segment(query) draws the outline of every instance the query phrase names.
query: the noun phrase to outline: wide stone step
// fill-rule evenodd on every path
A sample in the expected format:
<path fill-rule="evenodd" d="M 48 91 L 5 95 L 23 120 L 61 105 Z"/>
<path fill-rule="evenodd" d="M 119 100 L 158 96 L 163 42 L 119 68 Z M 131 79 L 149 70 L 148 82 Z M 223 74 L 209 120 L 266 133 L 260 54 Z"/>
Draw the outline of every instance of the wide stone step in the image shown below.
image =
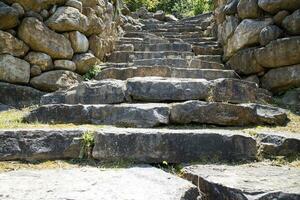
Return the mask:
<path fill-rule="evenodd" d="M 200 28 L 194 27 L 185 27 L 187 28 L 183 27 L 185 28 L 152 28 L 148 29 L 146 28 L 145 30 L 151 33 L 160 32 L 169 32 L 176 33 L 191 32 L 199 32 L 203 30 L 199 27 Z"/>
<path fill-rule="evenodd" d="M 223 50 L 220 46 L 216 45 L 193 45 L 192 50 L 193 48 L 193 52 L 197 55 L 221 55 L 223 54 Z"/>
<path fill-rule="evenodd" d="M 223 63 L 222 58 L 222 56 L 220 55 L 198 55 L 194 57 L 197 59 L 199 59 L 205 61 L 212 62 L 221 63 L 221 64 Z"/>
<path fill-rule="evenodd" d="M 135 46 L 135 51 L 181 51 L 179 52 L 186 51 L 192 51 L 192 48 L 190 44 L 186 43 L 159 43 L 157 44 L 149 44 L 141 45 L 139 48 Z"/>
<path fill-rule="evenodd" d="M 99 105 L 81 105 L 53 104 L 41 106 L 31 111 L 24 119 L 27 122 L 33 123 L 37 122 L 44 123 L 64 123 L 85 124 L 108 125 L 113 125 L 123 127 L 140 127 L 149 128 L 164 125 L 193 124 L 208 124 L 224 126 L 237 126 L 260 125 L 285 125 L 287 121 L 287 116 L 284 110 L 269 106 L 258 104 L 235 104 L 195 101 L 188 101 L 188 102 L 172 104 L 153 103 L 141 104 L 131 104 L 109 105 L 105 104 Z"/>
<path fill-rule="evenodd" d="M 201 32 L 184 32 L 180 33 L 172 32 L 155 32 L 156 35 L 161 37 L 170 38 L 176 38 L 180 39 L 189 38 L 196 38 L 203 37 L 203 33 Z"/>
<path fill-rule="evenodd" d="M 123 63 L 128 62 L 133 62 L 133 60 L 138 59 L 136 60 L 145 59 L 164 58 L 189 58 L 195 55 L 191 52 L 166 51 L 160 51 L 162 52 L 157 51 L 151 52 L 141 51 L 143 52 L 137 51 L 133 51 L 135 52 L 129 51 L 115 51 L 108 57 L 108 61 L 117 63 L 119 62 Z"/>
<path fill-rule="evenodd" d="M 149 44 L 165 43 L 169 43 L 169 40 L 168 40 L 164 38 L 144 38 L 136 37 L 138 38 L 134 37 L 121 37 L 123 38 L 119 38 L 118 42 L 117 40 L 116 43 L 117 45 L 126 44 L 140 43 Z"/>
<path fill-rule="evenodd" d="M 182 68 L 177 68 L 165 66 L 133 66 L 135 67 L 121 68 L 110 68 L 104 69 L 97 75 L 95 79 L 97 80 L 110 79 L 114 79 L 125 80 L 129 78 L 138 77 L 157 76 L 161 77 L 184 78 L 194 78 L 211 80 L 221 78 L 238 78 L 238 76 L 234 70 L 230 70 L 208 69 L 204 69 Z"/>
<path fill-rule="evenodd" d="M 245 134 L 241 131 L 209 130 L 168 129 L 131 129 L 109 128 L 95 134 L 95 146 L 93 152 L 93 157 L 100 160 L 105 160 L 116 161 L 124 159 L 133 161 L 139 163 L 160 163 L 163 161 L 170 163 L 178 163 L 191 162 L 209 159 L 210 158 L 217 158 L 220 160 L 232 161 L 243 160 L 254 160 L 256 155 L 256 141 L 248 135 Z"/>
<path fill-rule="evenodd" d="M 134 60 L 133 62 L 135 66 L 167 66 L 181 68 L 188 68 L 207 69 L 224 69 L 224 65 L 220 63 L 213 62 L 200 60 L 201 59 L 193 59 L 173 58 L 157 58 L 155 59 L 148 59 Z"/>
<path fill-rule="evenodd" d="M 206 165 L 193 165 L 184 167 L 183 171 L 184 177 L 194 183 L 202 193 L 201 196 L 208 200 L 223 199 L 231 199 L 256 200 L 269 199 L 296 200 L 300 199 L 300 169 L 295 167 L 277 166 L 265 163 L 250 163 L 252 164 L 236 165 L 218 165 L 214 164 Z"/>
<path fill-rule="evenodd" d="M 264 103 L 270 101 L 271 95 L 265 90 L 261 89 L 254 83 L 236 79 L 219 79 L 208 81 L 204 79 L 165 78 L 159 77 L 136 77 L 125 80 L 127 81 L 107 79 L 101 81 L 85 82 L 68 89 L 64 91 L 60 91 L 42 96 L 41 104 L 113 104 L 127 102 L 171 102 L 191 100 L 200 100 L 235 103 L 256 102 Z"/>

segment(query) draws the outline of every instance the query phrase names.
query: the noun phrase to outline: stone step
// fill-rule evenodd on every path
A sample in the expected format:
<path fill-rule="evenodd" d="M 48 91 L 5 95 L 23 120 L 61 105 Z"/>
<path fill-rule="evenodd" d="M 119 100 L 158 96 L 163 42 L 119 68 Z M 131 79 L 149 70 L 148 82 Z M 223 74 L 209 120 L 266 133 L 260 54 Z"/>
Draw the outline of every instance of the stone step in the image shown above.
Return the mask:
<path fill-rule="evenodd" d="M 186 43 L 157 43 L 159 44 L 155 44 L 143 45 L 139 46 L 139 48 L 135 46 L 135 51 L 181 51 L 179 52 L 186 51 L 192 51 L 192 48 L 190 44 Z"/>
<path fill-rule="evenodd" d="M 236 126 L 263 125 L 285 125 L 287 122 L 287 116 L 284 110 L 270 106 L 258 104 L 233 104 L 212 102 L 194 101 L 188 101 L 188 102 L 172 104 L 155 103 L 139 104 L 128 104 L 110 105 L 106 104 L 98 105 L 78 105 L 56 104 L 44 105 L 32 110 L 29 114 L 25 116 L 23 120 L 29 123 L 33 123 L 37 122 L 44 123 L 65 123 L 84 124 L 111 125 L 123 127 L 128 127 L 147 128 L 156 127 L 164 125 L 195 124 L 208 124 L 222 126 Z"/>
<path fill-rule="evenodd" d="M 134 60 L 133 62 L 135 66 L 167 66 L 181 68 L 188 68 L 207 69 L 224 69 L 224 65 L 219 63 L 201 60 L 202 59 L 197 59 L 191 58 L 193 59 L 173 58 L 159 58 L 155 59 L 148 59 Z"/>
<path fill-rule="evenodd" d="M 107 60 L 110 62 L 114 62 L 116 63 L 120 62 L 122 63 L 129 62 L 133 62 L 133 60 L 138 59 L 138 60 L 143 59 L 166 58 L 191 58 L 195 54 L 191 52 L 166 51 L 160 51 L 162 52 L 157 51 L 151 52 L 141 51 L 133 51 L 135 52 L 129 51 L 115 51 L 109 56 Z"/>
<path fill-rule="evenodd" d="M 156 37 L 158 38 L 149 38 L 133 37 L 123 37 L 118 39 L 120 40 L 116 42 L 116 44 L 120 44 L 137 43 L 146 43 L 150 44 L 165 43 L 169 43 L 169 40 L 162 38 Z"/>
<path fill-rule="evenodd" d="M 244 103 L 249 102 L 266 103 L 271 99 L 271 94 L 260 88 L 254 83 L 238 79 L 219 79 L 208 81 L 204 79 L 169 78 L 155 77 L 135 77 L 126 80 L 126 81 L 107 79 L 100 81 L 85 82 L 63 91 L 48 94 L 43 96 L 41 102 L 43 104 L 113 104 L 127 102 L 174 102 L 190 100 L 200 100 L 235 103 Z"/>
<path fill-rule="evenodd" d="M 202 193 L 202 197 L 209 200 L 220 199 L 239 199 L 250 200 L 270 199 L 295 200 L 300 199 L 300 169 L 295 167 L 279 166 L 275 166 L 268 163 L 250 163 L 252 164 L 236 165 L 219 165 L 215 164 L 203 165 L 205 164 L 186 166 L 183 170 L 184 177 L 194 183 Z"/>
<path fill-rule="evenodd" d="M 102 68 L 100 69 L 113 68 L 123 68 L 132 67 L 133 65 L 133 63 L 126 63 L 128 62 L 124 63 L 115 63 L 108 62 L 104 63 L 98 65 Z"/>
<path fill-rule="evenodd" d="M 147 29 L 149 28 L 143 29 L 151 33 L 160 32 L 169 32 L 176 33 L 193 32 L 201 32 L 202 30 L 202 28 L 198 27 L 188 27 L 178 28 L 174 27 L 176 28 L 153 28 Z"/>
<path fill-rule="evenodd" d="M 129 78 L 138 77 L 157 76 L 161 77 L 184 78 L 194 78 L 211 80 L 221 78 L 238 78 L 238 76 L 234 70 L 228 70 L 208 69 L 204 69 L 182 68 L 178 68 L 163 66 L 133 66 L 135 67 L 121 68 L 110 68 L 104 69 L 94 78 L 97 80 L 110 79 L 114 79 L 125 80 Z"/>
<path fill-rule="evenodd" d="M 217 45 L 193 45 L 192 50 L 193 48 L 193 52 L 197 55 L 222 55 L 223 53 L 223 51 L 222 47 L 221 47 Z"/>
<path fill-rule="evenodd" d="M 170 38 L 184 39 L 185 38 L 196 38 L 203 37 L 203 33 L 201 32 L 184 32 L 180 33 L 172 32 L 155 32 L 156 35 L 161 37 Z"/>
<path fill-rule="evenodd" d="M 197 59 L 199 59 L 205 61 L 212 62 L 221 63 L 221 64 L 223 63 L 222 58 L 222 56 L 220 55 L 198 55 L 194 57 Z"/>

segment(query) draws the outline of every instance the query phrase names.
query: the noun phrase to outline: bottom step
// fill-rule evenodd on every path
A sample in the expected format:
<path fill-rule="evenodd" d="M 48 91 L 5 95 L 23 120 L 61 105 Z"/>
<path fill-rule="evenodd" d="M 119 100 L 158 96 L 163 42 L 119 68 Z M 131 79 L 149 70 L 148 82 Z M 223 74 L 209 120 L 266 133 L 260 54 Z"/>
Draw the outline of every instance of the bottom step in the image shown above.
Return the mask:
<path fill-rule="evenodd" d="M 198 187 L 201 192 L 201 199 L 210 200 L 285 200 L 300 200 L 300 168 L 280 167 L 258 163 L 238 165 L 234 166 L 222 165 L 197 165 L 185 167 L 184 170 L 185 178 L 193 182 Z"/>

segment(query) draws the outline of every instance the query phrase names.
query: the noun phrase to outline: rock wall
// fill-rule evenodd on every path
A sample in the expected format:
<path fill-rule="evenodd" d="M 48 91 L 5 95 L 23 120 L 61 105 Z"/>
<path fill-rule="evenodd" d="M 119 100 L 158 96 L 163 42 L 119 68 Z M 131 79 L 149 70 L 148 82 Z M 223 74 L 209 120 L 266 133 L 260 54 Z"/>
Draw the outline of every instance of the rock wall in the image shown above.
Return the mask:
<path fill-rule="evenodd" d="M 224 47 L 224 60 L 229 68 L 236 70 L 242 76 L 251 81 L 255 81 L 265 88 L 271 91 L 275 94 L 280 94 L 292 88 L 300 87 L 300 0 L 215 0 L 216 7 L 215 12 L 215 19 L 218 26 L 218 40 Z M 300 94 L 298 99 L 300 103 Z"/>
<path fill-rule="evenodd" d="M 41 1 L 33 0 L 0 0 L 0 81 L 14 84 L 29 85 L 41 91 L 50 92 L 67 87 L 75 83 L 82 81 L 82 75 L 86 73 L 90 68 L 103 60 L 106 54 L 112 51 L 119 31 L 119 23 L 115 15 L 114 6 L 106 0 L 45 0 Z"/>

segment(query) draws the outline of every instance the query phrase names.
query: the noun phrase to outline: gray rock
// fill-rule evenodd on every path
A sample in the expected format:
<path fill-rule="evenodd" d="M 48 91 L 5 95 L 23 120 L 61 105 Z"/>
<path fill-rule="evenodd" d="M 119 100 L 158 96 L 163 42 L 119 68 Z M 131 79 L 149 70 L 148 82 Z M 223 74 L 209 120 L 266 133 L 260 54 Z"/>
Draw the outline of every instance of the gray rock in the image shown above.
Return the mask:
<path fill-rule="evenodd" d="M 255 55 L 255 48 L 248 48 L 239 51 L 235 54 L 228 60 L 227 64 L 230 68 L 231 69 L 235 70 L 238 73 L 243 75 L 256 74 L 264 71 L 263 67 L 257 62 Z"/>
<path fill-rule="evenodd" d="M 260 38 L 259 40 L 261 45 L 264 46 L 268 44 L 272 41 L 277 39 L 283 35 L 283 31 L 278 27 L 275 25 L 271 25 L 269 26 L 268 26 L 262 29 L 260 33 Z"/>
<path fill-rule="evenodd" d="M 44 20 L 49 17 L 50 14 L 49 14 L 48 10 L 43 9 L 40 13 L 40 14 L 43 18 Z"/>
<path fill-rule="evenodd" d="M 282 23 L 286 16 L 287 17 L 289 14 L 289 12 L 285 10 L 281 10 L 283 11 L 279 11 L 273 18 L 275 24 L 279 26 L 282 26 Z"/>
<path fill-rule="evenodd" d="M 291 90 L 290 90 L 285 93 L 281 99 L 282 103 L 286 105 L 291 105 L 300 106 L 300 88 L 296 88 Z"/>
<path fill-rule="evenodd" d="M 13 107 L 3 104 L 0 103 L 0 113 L 3 112 L 5 112 L 9 110 L 14 109 Z"/>
<path fill-rule="evenodd" d="M 256 153 L 256 141 L 252 138 L 239 131 L 231 131 L 211 129 L 194 130 L 188 129 L 135 129 L 107 128 L 98 132 L 95 137 L 95 145 L 93 151 L 93 157 L 96 159 L 109 161 L 130 160 L 139 163 L 161 163 L 165 161 L 169 163 L 174 163 L 193 162 L 203 160 L 214 157 L 220 160 L 245 160 L 251 160 L 255 159 Z"/>
<path fill-rule="evenodd" d="M 2 2 L 0 2 L 0 30 L 5 30 L 10 29 L 16 27 L 19 23 L 19 15 L 18 10 L 14 9 L 14 8 L 9 6 Z"/>
<path fill-rule="evenodd" d="M 229 3 L 224 7 L 223 12 L 227 15 L 235 15 L 237 12 L 237 8 L 239 1 L 240 0 L 232 0 L 228 1 Z"/>
<path fill-rule="evenodd" d="M 1 55 L 0 56 L 0 79 L 1 81 L 5 81 L 11 83 L 28 83 L 30 78 L 30 64 L 25 61 L 7 54 L 3 54 Z"/>
<path fill-rule="evenodd" d="M 285 18 L 282 23 L 282 25 L 288 32 L 289 33 L 293 35 L 299 35 L 300 33 L 300 9 L 297 10 L 290 15 L 286 17 Z M 300 5 L 299 6 L 300 8 Z"/>
<path fill-rule="evenodd" d="M 262 29 L 271 24 L 273 20 L 266 19 L 268 20 L 260 21 L 249 19 L 244 19 L 238 26 L 235 31 L 233 35 L 228 41 L 227 45 L 225 49 L 225 56 L 227 57 L 231 57 L 234 53 L 243 48 L 259 43 L 259 35 Z"/>
<path fill-rule="evenodd" d="M 166 16 L 165 14 L 165 19 L 163 19 L 167 22 L 175 22 L 179 20 L 173 15 L 169 14 L 167 14 Z"/>
<path fill-rule="evenodd" d="M 164 11 L 160 10 L 154 13 L 154 19 L 161 20 L 159 21 L 164 21 L 165 19 L 165 15 Z"/>
<path fill-rule="evenodd" d="M 19 27 L 18 34 L 19 38 L 21 39 L 33 49 L 33 50 L 45 53 L 49 55 L 55 59 L 71 59 L 73 55 L 73 50 L 70 43 L 68 39 L 61 35 L 49 29 L 48 27 L 38 20 L 34 18 L 25 18 L 22 23 Z"/>
<path fill-rule="evenodd" d="M 71 199 L 75 200 L 88 199 L 96 199 L 100 197 L 103 200 L 110 200 L 112 199 L 125 200 L 129 199 L 134 200 L 141 200 L 139 199 L 149 200 L 153 199 L 160 200 L 172 199 L 173 200 L 193 200 L 197 198 L 198 194 L 197 188 L 191 183 L 174 175 L 172 175 L 154 167 L 146 165 L 120 169 L 103 169 L 88 167 L 68 169 L 24 170 L 20 170 L 12 172 L 1 173 L 0 180 L 6 187 L 1 187 L 0 191 L 3 196 L 3 200 L 13 199 L 34 200 L 40 199 L 47 196 L 47 199 Z M 55 192 L 49 192 L 50 187 Z M 77 184 L 70 184 L 72 182 Z M 26 191 L 30 193 L 29 195 Z"/>
<path fill-rule="evenodd" d="M 171 112 L 170 119 L 171 123 L 180 124 L 188 124 L 192 123 L 203 124 L 208 124 L 228 126 L 236 126 L 259 125 L 265 124 L 272 125 L 282 125 L 286 124 L 287 120 L 287 116 L 284 110 L 277 108 L 269 106 L 257 104 L 234 104 L 210 102 L 194 101 L 188 101 L 188 102 L 172 104 L 171 108 Z"/>
<path fill-rule="evenodd" d="M 75 54 L 73 58 L 73 61 L 76 65 L 76 71 L 80 74 L 84 74 L 88 72 L 90 68 L 100 63 L 99 59 L 96 57 L 91 53 L 85 53 L 81 54 Z"/>
<path fill-rule="evenodd" d="M 43 17 L 38 13 L 31 10 L 29 11 L 27 11 L 24 16 L 26 17 L 30 17 L 35 18 L 42 22 L 43 22 Z"/>
<path fill-rule="evenodd" d="M 30 77 L 34 77 L 40 75 L 42 72 L 41 68 L 37 65 L 32 65 L 30 68 Z"/>
<path fill-rule="evenodd" d="M 42 160 L 63 159 L 78 158 L 81 148 L 81 142 L 80 138 L 84 132 L 81 130 L 43 130 L 15 131 L 13 130 L 9 131 L 0 131 L 0 137 L 1 141 L 3 141 L 0 145 L 0 160 Z"/>
<path fill-rule="evenodd" d="M 38 105 L 42 96 L 44 95 L 44 93 L 35 89 L 31 87 L 29 87 L 17 85 L 6 83 L 0 82 L 0 103 L 10 106 L 18 108 L 22 108 L 27 107 L 34 105 Z"/>
<path fill-rule="evenodd" d="M 125 101 L 125 91 L 126 87 L 125 82 L 116 80 L 104 80 L 102 81 L 88 82 L 84 82 L 76 86 L 70 88 L 64 91 L 60 91 L 43 96 L 41 100 L 41 104 L 112 104 L 121 103 Z"/>
<path fill-rule="evenodd" d="M 281 10 L 286 10 L 293 11 L 300 8 L 300 2 L 297 0 L 258 0 L 258 5 L 264 10 L 270 13 L 274 14 Z"/>
<path fill-rule="evenodd" d="M 89 22 L 88 18 L 85 15 L 81 14 L 79 10 L 75 8 L 71 7 L 59 7 L 55 12 L 46 22 L 47 26 L 51 28 L 53 30 L 61 32 L 73 31 L 77 31 L 84 32 L 88 30 Z"/>
<path fill-rule="evenodd" d="M 62 70 L 54 70 L 56 71 L 51 71 L 43 73 L 39 76 L 35 77 L 30 80 L 30 84 L 34 87 L 40 90 L 48 92 L 53 92 L 59 89 L 65 89 L 69 87 L 77 84 L 81 82 L 82 82 L 82 77 L 74 72 Z"/>
<path fill-rule="evenodd" d="M 75 71 L 76 69 L 76 65 L 73 61 L 67 60 L 55 60 L 54 63 L 54 68 L 60 70 L 64 70 Z"/>
<path fill-rule="evenodd" d="M 231 166 L 229 165 L 194 165 L 188 166 L 183 169 L 184 177 L 196 184 L 204 197 L 208 199 L 230 199 L 253 200 L 267 200 L 271 199 L 284 200 L 296 200 L 300 198 L 299 189 L 300 185 L 299 184 L 300 180 L 299 176 L 300 170 L 296 168 L 273 166 L 261 163 L 238 165 Z"/>
<path fill-rule="evenodd" d="M 239 24 L 239 19 L 237 17 L 233 16 L 226 16 L 226 20 L 223 23 L 223 25 L 224 29 L 222 33 L 222 37 L 223 41 L 225 41 L 226 44 L 228 38 L 231 37 Z"/>
<path fill-rule="evenodd" d="M 77 31 L 74 31 L 69 33 L 69 36 L 74 53 L 83 53 L 88 51 L 89 46 L 89 42 L 86 36 L 83 34 Z"/>
<path fill-rule="evenodd" d="M 237 9 L 239 17 L 243 19 L 248 18 L 259 18 L 262 13 L 262 11 L 259 7 L 258 4 L 258 0 L 240 0 L 237 6 Z"/>
<path fill-rule="evenodd" d="M 65 5 L 68 6 L 78 9 L 81 13 L 82 11 L 82 2 L 77 0 L 68 0 Z"/>
<path fill-rule="evenodd" d="M 260 81 L 258 76 L 256 75 L 253 75 L 249 76 L 243 79 L 243 80 L 256 83 L 258 85 L 260 85 Z"/>
<path fill-rule="evenodd" d="M 278 39 L 269 43 L 266 47 L 260 48 L 255 51 L 255 56 L 258 63 L 264 67 L 269 68 L 273 68 L 292 65 L 300 63 L 300 37 L 296 36 L 297 37 L 290 37 L 286 38 Z"/>
<path fill-rule="evenodd" d="M 0 54 L 9 54 L 13 56 L 19 57 L 23 56 L 28 52 L 29 48 L 24 42 L 18 39 L 11 34 L 7 32 L 3 31 L 0 30 Z"/>
<path fill-rule="evenodd" d="M 269 70 L 261 79 L 262 85 L 262 87 L 271 91 L 275 93 L 289 89 L 289 88 L 300 87 L 300 65 L 295 65 L 291 66 L 285 67 Z"/>
<path fill-rule="evenodd" d="M 32 65 L 36 65 L 39 66 L 42 72 L 44 71 L 48 71 L 52 69 L 53 69 L 54 66 L 53 65 L 52 58 L 48 55 L 44 53 L 38 52 L 29 52 L 25 57 L 24 59 Z"/>
<path fill-rule="evenodd" d="M 25 13 L 25 12 L 22 6 L 18 3 L 14 3 L 10 6 L 13 8 L 18 11 L 19 16 L 23 16 Z"/>
<path fill-rule="evenodd" d="M 33 122 L 38 121 L 44 123 L 65 123 L 86 124 L 109 125 L 113 125 L 125 127 L 143 127 L 147 128 L 154 127 L 161 125 L 169 124 L 169 108 L 167 104 L 153 104 L 128 104 L 110 105 L 106 104 L 96 105 L 69 105 L 65 104 L 55 105 L 48 105 L 42 106 L 34 110 L 28 115 L 24 119 L 29 122 Z"/>
<path fill-rule="evenodd" d="M 27 11 L 31 10 L 36 12 L 40 12 L 41 10 L 50 8 L 52 6 L 57 4 L 60 5 L 64 4 L 66 0 L 48 0 L 38 1 L 38 2 L 34 0 L 5 0 L 8 4 L 18 3 Z"/>

